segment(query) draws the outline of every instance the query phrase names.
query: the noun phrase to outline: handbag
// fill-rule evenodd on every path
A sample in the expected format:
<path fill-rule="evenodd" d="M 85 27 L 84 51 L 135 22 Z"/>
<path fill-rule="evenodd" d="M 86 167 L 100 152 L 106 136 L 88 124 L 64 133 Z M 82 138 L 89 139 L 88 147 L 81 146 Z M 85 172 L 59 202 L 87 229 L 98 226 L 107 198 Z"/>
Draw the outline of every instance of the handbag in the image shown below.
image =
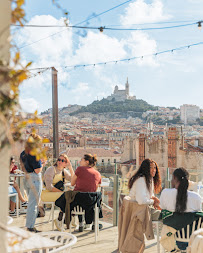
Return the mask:
<path fill-rule="evenodd" d="M 58 181 L 54 186 L 56 188 L 62 191 L 64 191 L 64 183 L 65 179 L 64 170 L 62 172 L 62 180 Z"/>
<path fill-rule="evenodd" d="M 38 213 L 37 217 L 44 217 L 45 215 L 45 210 L 43 206 L 38 206 Z"/>

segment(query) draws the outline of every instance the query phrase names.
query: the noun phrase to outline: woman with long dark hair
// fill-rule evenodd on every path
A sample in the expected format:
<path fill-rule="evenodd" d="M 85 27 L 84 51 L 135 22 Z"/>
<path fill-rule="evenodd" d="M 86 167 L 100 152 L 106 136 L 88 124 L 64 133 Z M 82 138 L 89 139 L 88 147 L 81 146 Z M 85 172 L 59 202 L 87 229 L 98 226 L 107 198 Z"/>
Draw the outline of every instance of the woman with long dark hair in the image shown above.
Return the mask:
<path fill-rule="evenodd" d="M 128 186 L 130 190 L 129 197 L 130 197 L 132 201 L 137 201 L 139 205 L 144 204 L 152 205 L 155 207 L 153 208 L 158 208 L 159 204 L 159 200 L 158 198 L 154 196 L 154 192 L 158 194 L 160 192 L 161 188 L 161 181 L 159 169 L 157 164 L 154 160 L 150 159 L 145 159 L 138 170 L 129 180 Z M 156 217 L 153 218 L 156 219 Z"/>
<path fill-rule="evenodd" d="M 189 191 L 188 192 L 189 180 L 189 174 L 187 170 L 183 168 L 177 168 L 173 173 L 171 184 L 172 185 L 172 189 L 164 189 L 161 194 L 160 199 L 160 207 L 169 211 L 174 212 L 182 213 L 187 212 L 192 212 L 201 211 L 202 207 L 201 198 L 199 194 L 195 192 Z"/>

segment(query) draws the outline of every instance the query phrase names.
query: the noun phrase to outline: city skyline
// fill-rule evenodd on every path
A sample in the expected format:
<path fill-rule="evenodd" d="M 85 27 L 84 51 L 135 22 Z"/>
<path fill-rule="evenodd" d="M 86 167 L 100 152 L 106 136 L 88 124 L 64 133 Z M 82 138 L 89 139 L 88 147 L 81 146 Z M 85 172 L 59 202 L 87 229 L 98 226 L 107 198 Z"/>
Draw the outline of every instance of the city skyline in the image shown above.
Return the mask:
<path fill-rule="evenodd" d="M 65 28 L 33 28 L 27 27 L 20 29 L 15 37 L 16 44 L 21 48 L 22 62 L 33 61 L 31 68 L 55 66 L 58 71 L 58 83 L 59 107 L 65 107 L 69 104 L 87 105 L 98 99 L 108 96 L 113 93 L 114 88 L 117 84 L 120 90 L 124 88 L 127 76 L 131 87 L 130 96 L 134 95 L 138 99 L 142 99 L 155 106 L 173 106 L 177 108 L 184 104 L 193 104 L 203 108 L 203 104 L 201 96 L 203 92 L 203 78 L 201 73 L 203 46 L 198 46 L 149 57 L 144 56 L 155 54 L 162 51 L 202 42 L 202 32 L 194 25 L 172 29 L 141 31 L 110 31 L 104 30 L 103 33 L 93 30 L 87 30 L 71 29 L 61 32 Z M 64 3 L 64 7 L 69 11 L 69 24 L 73 25 L 92 17 L 88 22 L 81 22 L 81 25 L 98 27 L 102 26 L 118 28 L 141 28 L 164 27 L 187 24 L 202 20 L 201 12 L 203 1 L 194 0 L 180 1 L 176 2 L 156 0 L 148 1 L 138 0 L 129 2 L 96 18 L 94 16 L 117 5 L 124 3 L 124 1 L 116 1 L 97 3 L 90 1 L 86 4 L 81 1 L 74 3 Z M 20 101 L 23 108 L 30 112 L 36 109 L 40 112 L 52 107 L 51 88 L 51 72 L 48 70 L 25 81 L 21 88 Z M 37 1 L 29 1 L 26 5 L 27 20 L 28 24 L 47 25 L 63 25 L 62 13 L 48 1 L 41 2 Z M 92 67 L 68 68 L 62 66 L 93 64 L 101 62 L 117 61 L 117 63 Z M 122 59 L 128 59 L 136 56 L 140 57 L 144 57 L 125 62 L 118 62 Z M 59 33 L 48 38 L 42 39 L 54 33 Z"/>

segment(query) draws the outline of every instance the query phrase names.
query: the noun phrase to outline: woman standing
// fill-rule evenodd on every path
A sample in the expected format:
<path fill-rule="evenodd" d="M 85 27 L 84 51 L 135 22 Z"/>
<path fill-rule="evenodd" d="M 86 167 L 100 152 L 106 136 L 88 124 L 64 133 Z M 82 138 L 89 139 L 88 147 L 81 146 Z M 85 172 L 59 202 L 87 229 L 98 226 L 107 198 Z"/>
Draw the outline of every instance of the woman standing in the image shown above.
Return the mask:
<path fill-rule="evenodd" d="M 60 197 L 63 192 L 58 186 L 57 188 L 57 183 L 61 182 L 63 186 L 64 179 L 65 180 L 71 181 L 71 179 L 74 175 L 75 174 L 69 159 L 68 159 L 67 155 L 63 154 L 61 154 L 58 158 L 56 163 L 52 166 L 48 168 L 47 169 L 44 175 L 44 183 L 47 189 L 42 191 L 41 199 L 43 203 L 43 201 L 54 202 Z M 64 168 L 68 167 L 69 171 Z"/>
<path fill-rule="evenodd" d="M 28 196 L 28 203 L 26 219 L 26 226 L 28 231 L 33 232 L 40 232 L 34 227 L 38 211 L 38 205 L 41 194 L 42 188 L 42 182 L 41 173 L 43 166 L 41 160 L 36 160 L 36 156 L 32 156 L 30 153 L 32 149 L 32 144 L 36 142 L 40 143 L 42 140 L 40 136 L 36 134 L 31 134 L 25 144 L 25 149 L 21 154 L 20 156 L 21 162 L 22 167 L 26 174 L 24 183 Z"/>
<path fill-rule="evenodd" d="M 159 169 L 157 163 L 151 159 L 145 159 L 138 170 L 129 180 L 128 186 L 130 190 L 130 191 L 129 195 L 132 201 L 137 201 L 139 205 L 145 204 L 154 206 L 155 207 L 151 209 L 152 216 L 152 220 L 157 220 L 159 216 L 160 212 L 157 212 L 154 208 L 158 208 L 159 204 L 159 200 L 158 198 L 154 196 L 154 191 L 157 195 L 160 192 L 161 188 L 161 181 Z"/>

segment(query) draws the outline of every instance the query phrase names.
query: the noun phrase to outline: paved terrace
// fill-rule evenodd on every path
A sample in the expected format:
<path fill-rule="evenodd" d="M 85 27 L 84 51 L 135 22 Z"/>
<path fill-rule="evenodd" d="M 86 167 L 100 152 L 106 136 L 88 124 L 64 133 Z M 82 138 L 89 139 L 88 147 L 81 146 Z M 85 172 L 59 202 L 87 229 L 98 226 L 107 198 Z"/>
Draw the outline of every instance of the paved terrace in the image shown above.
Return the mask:
<path fill-rule="evenodd" d="M 96 244 L 94 241 L 94 232 L 93 232 L 89 229 L 85 229 L 83 233 L 79 233 L 77 227 L 72 233 L 76 236 L 78 241 L 71 251 L 73 253 L 82 253 L 86 252 L 91 253 L 95 252 L 100 253 L 117 253 L 118 235 L 117 227 L 113 227 L 112 224 L 106 223 L 108 222 L 101 222 L 103 225 L 103 229 L 99 232 L 99 236 L 98 241 Z M 41 231 L 50 231 L 52 226 L 51 222 L 48 223 L 48 221 L 50 210 L 46 210 L 46 216 L 42 218 L 37 218 L 36 223 L 36 228 Z M 157 253 L 156 239 L 149 241 L 145 240 L 146 248 L 144 252 L 149 253 Z M 18 217 L 20 218 L 13 217 L 14 221 L 13 222 L 10 226 L 16 226 L 21 228 L 25 228 L 25 223 L 26 215 L 22 214 Z M 55 216 L 56 218 L 58 214 L 58 210 L 55 210 Z M 64 231 L 69 232 L 69 229 Z"/>

